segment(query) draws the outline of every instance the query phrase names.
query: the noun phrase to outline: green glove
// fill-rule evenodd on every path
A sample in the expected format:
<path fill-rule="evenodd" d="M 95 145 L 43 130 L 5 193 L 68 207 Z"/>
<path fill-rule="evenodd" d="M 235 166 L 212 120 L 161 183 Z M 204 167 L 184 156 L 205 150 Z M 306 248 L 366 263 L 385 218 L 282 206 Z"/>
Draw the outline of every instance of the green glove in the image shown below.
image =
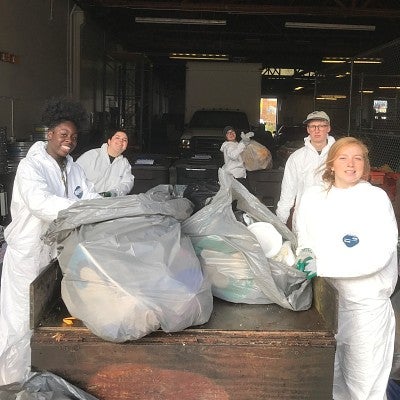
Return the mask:
<path fill-rule="evenodd" d="M 112 197 L 112 193 L 109 191 L 105 192 L 102 192 L 98 194 L 101 195 L 103 197 Z"/>
<path fill-rule="evenodd" d="M 306 248 L 301 250 L 296 260 L 296 268 L 301 271 L 305 273 L 308 280 L 310 280 L 316 276 L 317 276 L 317 270 L 315 256 L 311 249 Z"/>

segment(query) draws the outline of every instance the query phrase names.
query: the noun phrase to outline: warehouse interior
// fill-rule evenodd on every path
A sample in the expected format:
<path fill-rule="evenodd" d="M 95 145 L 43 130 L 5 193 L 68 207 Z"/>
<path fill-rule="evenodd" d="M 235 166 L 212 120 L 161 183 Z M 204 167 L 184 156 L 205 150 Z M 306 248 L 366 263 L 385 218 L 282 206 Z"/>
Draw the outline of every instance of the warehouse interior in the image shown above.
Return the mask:
<path fill-rule="evenodd" d="M 123 127 L 129 138 L 127 156 L 132 165 L 138 160 L 144 163 L 133 167 L 136 193 L 141 193 L 158 183 L 189 183 L 191 178 L 182 174 L 187 170 L 204 170 L 215 178 L 219 165 L 200 159 L 190 169 L 186 159 L 179 159 L 178 143 L 185 125 L 187 78 L 190 63 L 222 65 L 258 66 L 260 78 L 260 100 L 273 99 L 276 103 L 272 132 L 276 139 L 281 129 L 304 132 L 303 120 L 312 110 L 324 110 L 331 118 L 332 134 L 337 137 L 349 135 L 361 138 L 369 147 L 372 168 L 384 172 L 376 174 L 374 184 L 384 186 L 399 213 L 400 138 L 400 0 L 288 0 L 280 1 L 200 0 L 43 0 L 37 1 L 15 0 L 0 5 L 0 226 L 10 222 L 9 205 L 16 168 L 34 141 L 45 140 L 45 129 L 40 118 L 46 99 L 65 95 L 81 102 L 88 112 L 88 123 L 80 134 L 74 158 L 88 149 L 98 147 L 115 126 Z M 206 335 L 198 341 L 196 329 L 177 334 L 159 332 L 129 346 L 106 343 L 96 337 L 78 321 L 70 330 L 64 325 L 62 333 L 40 314 L 59 294 L 54 287 L 60 284 L 61 276 L 57 265 L 52 264 L 36 282 L 32 296 L 40 312 L 35 310 L 36 335 L 33 339 L 33 357 L 38 366 L 50 367 L 55 371 L 68 371 L 68 378 L 88 390 L 120 393 L 132 384 L 132 370 L 143 377 L 143 393 L 147 393 L 155 374 L 177 369 L 171 380 L 190 390 L 192 377 L 179 370 L 186 362 L 195 367 L 198 359 L 206 359 L 200 370 L 205 377 L 211 371 L 221 381 L 233 386 L 232 393 L 248 390 L 256 398 L 263 398 L 260 391 L 269 385 L 282 394 L 290 385 L 302 387 L 293 389 L 292 398 L 309 398 L 315 384 L 315 396 L 325 391 L 332 378 L 329 367 L 333 364 L 337 298 L 333 290 L 321 280 L 314 280 L 315 300 L 320 308 L 312 317 L 303 314 L 306 326 L 305 332 L 289 334 L 289 340 L 278 330 L 297 323 L 293 311 L 277 309 L 276 320 L 270 323 L 266 313 L 262 313 L 261 328 L 252 306 L 239 304 L 237 314 L 217 299 L 217 313 L 222 325 L 212 323 L 202 332 Z M 272 170 L 248 173 L 258 199 L 273 212 L 279 197 L 284 164 L 276 164 Z M 263 347 L 269 339 L 277 349 L 271 360 L 271 371 L 286 379 L 281 388 L 279 378 L 263 383 L 257 366 L 263 367 L 270 350 Z M 400 324 L 397 323 L 393 377 L 400 380 Z M 251 379 L 244 384 L 236 372 L 245 370 L 240 364 L 242 355 L 249 365 L 256 359 L 255 367 L 247 370 Z M 400 308 L 400 294 L 397 288 L 392 300 L 397 318 Z M 260 120 L 250 126 L 252 130 L 265 132 L 260 105 Z M 289 348 L 287 357 L 295 368 L 286 363 L 279 347 L 282 343 Z M 302 385 L 304 361 L 310 372 L 310 381 Z M 263 336 L 263 322 L 270 329 L 267 340 Z M 326 380 L 311 381 L 319 373 L 326 374 Z M 315 360 L 306 357 L 312 344 Z M 223 323 L 233 328 L 225 336 Z M 221 349 L 227 352 L 226 360 L 219 356 Z M 178 398 L 172 385 L 170 398 Z M 57 325 L 65 324 L 57 313 Z M 160 368 L 159 355 L 166 355 Z M 288 145 L 282 152 L 295 150 Z M 275 141 L 274 158 L 279 144 Z M 316 325 L 322 332 L 313 332 Z"/>
<path fill-rule="evenodd" d="M 398 129 L 398 97 L 399 23 L 400 13 L 397 1 L 323 1 L 316 5 L 307 1 L 287 1 L 283 2 L 259 1 L 252 2 L 234 1 L 215 2 L 169 1 L 123 1 L 87 0 L 59 2 L 48 0 L 38 5 L 13 4 L 5 5 L 1 17 L 3 58 L 1 80 L 2 85 L 0 118 L 1 126 L 6 126 L 8 137 L 24 140 L 31 135 L 43 100 L 54 95 L 65 93 L 83 101 L 91 116 L 88 135 L 81 140 L 82 147 L 101 140 L 102 133 L 110 123 L 124 121 L 141 151 L 161 151 L 153 148 L 150 139 L 156 122 L 163 114 L 178 115 L 184 114 L 185 67 L 187 57 L 197 59 L 203 55 L 237 63 L 260 63 L 262 67 L 262 97 L 278 98 L 277 126 L 299 124 L 310 109 L 325 109 L 331 117 L 334 131 L 341 134 L 361 132 L 395 133 Z M 376 113 L 381 101 L 387 106 Z"/>

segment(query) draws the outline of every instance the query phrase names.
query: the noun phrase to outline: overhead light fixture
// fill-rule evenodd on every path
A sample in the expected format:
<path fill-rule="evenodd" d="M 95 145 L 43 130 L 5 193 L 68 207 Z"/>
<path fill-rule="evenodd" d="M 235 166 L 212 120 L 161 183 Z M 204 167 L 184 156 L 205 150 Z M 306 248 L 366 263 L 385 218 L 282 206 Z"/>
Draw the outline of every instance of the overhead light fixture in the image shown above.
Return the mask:
<path fill-rule="evenodd" d="M 316 97 L 316 100 L 332 101 L 336 101 L 338 99 L 334 98 L 330 98 L 320 97 Z"/>
<path fill-rule="evenodd" d="M 398 86 L 379 86 L 379 89 L 388 90 L 400 90 L 400 87 Z"/>
<path fill-rule="evenodd" d="M 303 23 L 305 22 L 285 22 L 285 28 L 309 29 L 332 30 L 342 30 L 371 31 L 375 31 L 375 26 L 371 25 L 361 25 L 339 24 L 315 23 L 309 22 Z"/>
<path fill-rule="evenodd" d="M 320 61 L 323 63 L 334 63 L 338 64 L 349 63 L 352 61 L 356 64 L 380 64 L 383 62 L 382 58 L 362 58 L 356 57 L 358 58 L 344 57 L 325 57 Z"/>
<path fill-rule="evenodd" d="M 346 95 L 332 94 L 323 94 L 316 97 L 316 99 L 321 100 L 331 100 L 346 99 L 347 97 Z"/>
<path fill-rule="evenodd" d="M 229 60 L 229 55 L 224 54 L 220 54 L 198 53 L 170 53 L 169 56 L 170 59 L 176 59 L 197 60 L 209 60 L 224 61 Z"/>
<path fill-rule="evenodd" d="M 375 92 L 372 90 L 360 90 L 359 93 L 367 94 L 371 94 Z"/>
<path fill-rule="evenodd" d="M 295 87 L 294 90 L 295 91 L 297 91 L 303 89 L 305 88 L 302 86 L 297 86 L 299 87 Z"/>
<path fill-rule="evenodd" d="M 204 19 L 200 19 L 178 18 L 168 18 L 146 17 L 135 17 L 135 22 L 138 23 L 162 24 L 173 24 L 196 25 L 226 25 L 227 21 L 226 20 Z"/>

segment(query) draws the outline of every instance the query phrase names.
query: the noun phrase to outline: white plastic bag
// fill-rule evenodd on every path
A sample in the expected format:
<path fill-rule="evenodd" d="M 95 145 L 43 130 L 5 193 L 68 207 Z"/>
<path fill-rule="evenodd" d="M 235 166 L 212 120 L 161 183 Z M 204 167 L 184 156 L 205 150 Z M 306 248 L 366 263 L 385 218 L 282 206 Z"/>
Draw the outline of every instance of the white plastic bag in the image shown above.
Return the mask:
<path fill-rule="evenodd" d="M 237 200 L 237 208 L 247 213 L 253 220 L 268 222 L 274 225 L 283 238 L 285 242 L 290 242 L 293 248 L 297 247 L 296 239 L 293 233 L 263 204 L 235 179 L 230 176 L 220 169 L 219 176 L 220 190 L 214 197 L 211 203 L 200 210 L 182 223 L 182 231 L 190 237 L 204 269 L 211 282 L 214 295 L 233 302 L 266 304 L 275 303 L 285 308 L 298 311 L 307 309 L 311 306 L 312 298 L 312 286 L 302 272 L 284 262 L 271 259 L 267 259 L 261 247 L 256 238 L 243 223 L 237 221 L 232 210 L 232 200 Z M 217 257 L 215 252 L 220 253 Z"/>

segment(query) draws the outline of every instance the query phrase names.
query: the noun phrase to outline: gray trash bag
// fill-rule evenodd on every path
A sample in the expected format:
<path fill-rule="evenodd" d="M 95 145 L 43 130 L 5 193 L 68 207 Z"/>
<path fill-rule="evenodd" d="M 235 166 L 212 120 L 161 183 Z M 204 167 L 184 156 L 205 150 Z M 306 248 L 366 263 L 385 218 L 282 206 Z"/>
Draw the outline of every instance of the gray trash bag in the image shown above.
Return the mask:
<path fill-rule="evenodd" d="M 85 392 L 56 375 L 49 372 L 37 372 L 35 373 L 31 373 L 28 379 L 22 383 L 16 383 L 0 386 L 0 399 L 3 400 L 97 400 L 97 398 Z"/>
<path fill-rule="evenodd" d="M 168 198 L 168 192 L 164 192 L 162 202 L 158 201 L 160 194 L 159 190 L 156 195 L 145 194 L 90 200 L 76 204 L 60 213 L 58 219 L 50 226 L 45 240 L 57 240 L 59 253 L 58 258 L 63 274 L 61 289 L 62 298 L 71 315 L 81 320 L 94 334 L 108 341 L 119 342 L 138 339 L 160 328 L 167 332 L 179 331 L 191 326 L 206 323 L 212 313 L 213 301 L 210 284 L 203 276 L 200 264 L 189 238 L 181 234 L 180 221 L 190 215 L 193 205 L 186 199 Z"/>
<path fill-rule="evenodd" d="M 245 225 L 237 220 L 232 209 L 232 201 L 237 199 L 237 208 L 245 212 L 256 221 L 271 223 L 282 236 L 284 242 L 290 242 L 293 249 L 297 246 L 296 236 L 272 212 L 235 179 L 220 169 L 219 176 L 220 189 L 213 199 L 211 203 L 200 210 L 182 223 L 182 231 L 189 236 L 200 259 L 205 273 L 211 282 L 214 295 L 228 301 L 239 303 L 258 304 L 268 304 L 275 303 L 285 308 L 297 311 L 306 310 L 312 305 L 312 288 L 311 281 L 307 280 L 304 273 L 296 269 L 294 265 L 290 266 L 283 262 L 266 257 L 258 241 Z"/>

